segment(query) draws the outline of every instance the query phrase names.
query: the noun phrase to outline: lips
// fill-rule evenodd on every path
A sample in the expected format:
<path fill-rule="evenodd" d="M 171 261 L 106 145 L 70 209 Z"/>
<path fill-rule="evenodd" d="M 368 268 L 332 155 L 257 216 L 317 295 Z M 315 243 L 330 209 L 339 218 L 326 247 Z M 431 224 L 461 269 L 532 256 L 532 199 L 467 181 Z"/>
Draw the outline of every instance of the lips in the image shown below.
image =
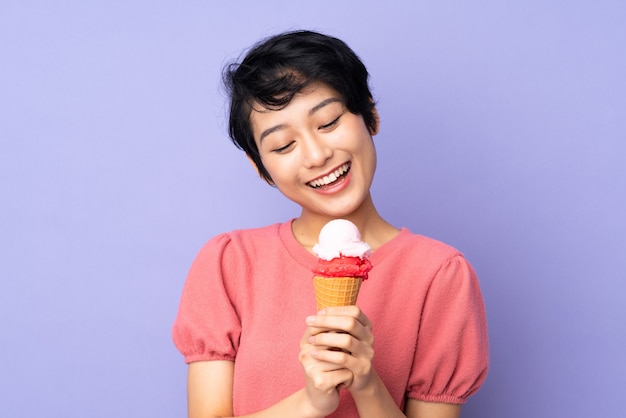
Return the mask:
<path fill-rule="evenodd" d="M 339 167 L 332 172 L 328 174 L 311 181 L 306 184 L 312 187 L 317 189 L 325 187 L 331 185 L 346 175 L 350 170 L 351 164 L 348 162 Z"/>

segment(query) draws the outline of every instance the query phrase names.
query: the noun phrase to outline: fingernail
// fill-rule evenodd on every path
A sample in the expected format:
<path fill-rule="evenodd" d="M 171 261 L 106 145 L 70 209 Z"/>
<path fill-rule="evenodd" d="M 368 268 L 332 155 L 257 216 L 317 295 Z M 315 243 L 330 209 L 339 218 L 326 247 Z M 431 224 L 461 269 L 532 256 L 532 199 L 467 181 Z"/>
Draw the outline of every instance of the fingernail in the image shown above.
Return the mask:
<path fill-rule="evenodd" d="M 311 324 L 315 322 L 316 317 L 314 316 L 310 316 L 306 317 L 306 322 L 307 324 Z"/>

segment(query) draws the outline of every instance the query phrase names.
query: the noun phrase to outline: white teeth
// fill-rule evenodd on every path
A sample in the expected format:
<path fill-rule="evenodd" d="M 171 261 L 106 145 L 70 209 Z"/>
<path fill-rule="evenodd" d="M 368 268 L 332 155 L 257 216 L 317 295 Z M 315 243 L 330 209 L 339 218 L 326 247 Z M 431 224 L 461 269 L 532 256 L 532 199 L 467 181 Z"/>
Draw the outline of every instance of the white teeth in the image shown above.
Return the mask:
<path fill-rule="evenodd" d="M 350 166 L 346 163 L 333 172 L 328 175 L 323 177 L 324 178 L 314 180 L 309 183 L 311 187 L 319 187 L 327 185 L 336 181 L 340 177 L 348 171 Z"/>

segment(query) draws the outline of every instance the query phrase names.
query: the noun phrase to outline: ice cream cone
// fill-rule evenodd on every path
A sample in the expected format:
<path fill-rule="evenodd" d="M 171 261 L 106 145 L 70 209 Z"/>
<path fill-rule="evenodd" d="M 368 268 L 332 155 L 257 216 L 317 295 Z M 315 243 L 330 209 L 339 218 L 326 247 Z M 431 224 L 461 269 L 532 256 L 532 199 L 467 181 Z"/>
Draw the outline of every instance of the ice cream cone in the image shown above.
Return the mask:
<path fill-rule="evenodd" d="M 356 305 L 358 294 L 362 281 L 367 279 L 372 266 L 368 259 L 371 254 L 371 248 L 366 242 L 362 241 L 358 227 L 348 220 L 342 219 L 334 219 L 325 224 L 320 232 L 318 243 L 313 246 L 312 250 L 314 254 L 318 256 L 318 262 L 313 271 L 314 287 L 318 311 L 327 307 Z"/>
<path fill-rule="evenodd" d="M 335 306 L 342 306 L 355 305 L 357 300 L 358 294 L 362 281 L 362 277 L 332 277 L 314 276 L 314 282 L 315 294 L 317 305 L 317 309 L 320 310 L 326 307 Z"/>

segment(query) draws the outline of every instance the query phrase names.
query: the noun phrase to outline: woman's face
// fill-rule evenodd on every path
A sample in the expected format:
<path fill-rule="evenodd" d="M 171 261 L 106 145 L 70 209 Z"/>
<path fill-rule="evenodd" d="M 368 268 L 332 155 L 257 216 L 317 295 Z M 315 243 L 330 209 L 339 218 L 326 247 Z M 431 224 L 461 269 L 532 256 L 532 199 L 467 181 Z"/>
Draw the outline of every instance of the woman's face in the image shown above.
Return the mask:
<path fill-rule="evenodd" d="M 314 83 L 294 96 L 290 103 L 282 109 L 274 111 L 256 105 L 250 116 L 254 137 L 263 163 L 278 189 L 288 198 L 301 206 L 304 214 L 308 213 L 331 217 L 345 217 L 355 212 L 368 197 L 376 165 L 376 154 L 371 135 L 361 116 L 349 112 L 344 105 L 340 95 L 333 89 L 322 83 Z"/>

